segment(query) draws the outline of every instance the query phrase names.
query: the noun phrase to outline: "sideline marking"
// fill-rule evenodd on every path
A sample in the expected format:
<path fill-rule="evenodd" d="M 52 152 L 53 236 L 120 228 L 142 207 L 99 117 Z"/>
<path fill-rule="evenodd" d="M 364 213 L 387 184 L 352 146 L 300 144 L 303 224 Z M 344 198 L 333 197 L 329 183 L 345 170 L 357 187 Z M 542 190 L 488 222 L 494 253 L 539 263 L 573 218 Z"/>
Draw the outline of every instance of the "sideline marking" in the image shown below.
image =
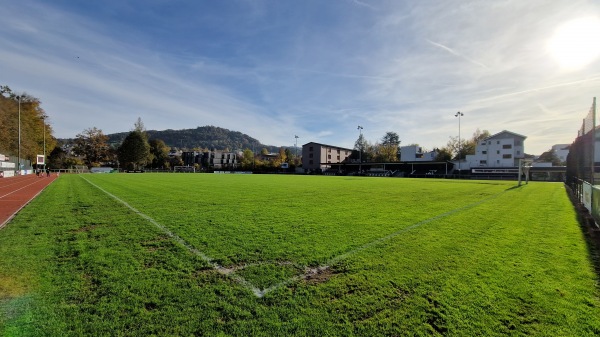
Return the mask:
<path fill-rule="evenodd" d="M 294 282 L 308 278 L 330 268 L 334 264 L 349 257 L 350 256 L 391 239 L 403 233 L 419 227 L 423 225 L 472 208 L 496 198 L 505 193 L 507 190 L 480 200 L 476 202 L 459 207 L 427 219 L 422 220 L 407 227 L 405 227 L 387 235 L 364 244 L 354 249 L 336 256 L 328 260 L 325 265 L 318 266 L 313 268 L 307 268 L 305 273 L 288 279 L 264 289 L 260 289 L 239 275 L 235 275 L 235 270 L 223 267 L 212 261 L 212 259 L 188 243 L 182 238 L 154 220 L 154 219 L 138 210 L 121 199 L 88 180 L 82 175 L 78 175 L 83 179 L 93 186 L 124 205 L 138 215 L 147 220 L 160 229 L 166 234 L 185 247 L 191 252 L 200 257 L 222 275 L 229 277 L 251 291 L 256 297 L 261 298 L 271 292 Z"/>
<path fill-rule="evenodd" d="M 81 175 L 78 175 L 91 185 L 95 187 L 117 201 L 121 203 L 132 211 L 158 228 L 178 243 L 185 247 L 191 252 L 209 264 L 210 266 L 221 274 L 230 278 L 239 283 L 251 291 L 259 298 L 264 296 L 264 291 L 256 287 L 240 276 L 233 273 L 228 269 L 223 267 L 216 263 L 208 256 L 187 242 L 181 237 L 159 223 L 151 217 L 138 210 L 123 200 L 90 181 Z"/>

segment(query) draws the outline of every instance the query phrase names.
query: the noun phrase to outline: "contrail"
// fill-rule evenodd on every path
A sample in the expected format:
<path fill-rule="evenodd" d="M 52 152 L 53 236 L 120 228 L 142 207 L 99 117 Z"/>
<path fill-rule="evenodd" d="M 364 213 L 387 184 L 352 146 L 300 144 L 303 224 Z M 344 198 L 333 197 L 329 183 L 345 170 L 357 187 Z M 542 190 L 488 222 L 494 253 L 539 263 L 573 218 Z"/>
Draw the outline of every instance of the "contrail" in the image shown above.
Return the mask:
<path fill-rule="evenodd" d="M 444 45 L 435 42 L 428 39 L 426 39 L 426 41 L 433 45 L 442 49 L 452 54 L 453 55 L 457 56 L 466 60 L 469 62 L 485 68 L 489 68 L 487 66 L 479 62 L 469 58 Z"/>
<path fill-rule="evenodd" d="M 595 81 L 600 79 L 600 76 L 596 75 L 596 76 L 589 78 L 581 80 L 560 83 L 542 87 L 524 90 L 510 93 L 504 94 L 482 99 L 476 100 L 473 102 L 483 102 L 487 101 L 494 100 L 501 98 L 525 94 L 532 92 L 541 91 L 554 88 L 568 86 L 582 83 Z"/>

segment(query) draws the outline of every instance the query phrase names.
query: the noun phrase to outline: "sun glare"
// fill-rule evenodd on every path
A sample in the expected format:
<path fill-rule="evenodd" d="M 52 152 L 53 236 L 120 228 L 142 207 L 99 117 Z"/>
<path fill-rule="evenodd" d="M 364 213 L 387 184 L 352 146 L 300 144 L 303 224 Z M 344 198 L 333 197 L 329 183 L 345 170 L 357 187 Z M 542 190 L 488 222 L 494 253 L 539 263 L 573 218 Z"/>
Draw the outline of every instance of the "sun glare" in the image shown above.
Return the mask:
<path fill-rule="evenodd" d="M 580 18 L 565 23 L 558 27 L 548 44 L 548 50 L 558 63 L 563 69 L 572 70 L 581 69 L 595 60 L 600 56 L 600 20 L 597 18 Z"/>

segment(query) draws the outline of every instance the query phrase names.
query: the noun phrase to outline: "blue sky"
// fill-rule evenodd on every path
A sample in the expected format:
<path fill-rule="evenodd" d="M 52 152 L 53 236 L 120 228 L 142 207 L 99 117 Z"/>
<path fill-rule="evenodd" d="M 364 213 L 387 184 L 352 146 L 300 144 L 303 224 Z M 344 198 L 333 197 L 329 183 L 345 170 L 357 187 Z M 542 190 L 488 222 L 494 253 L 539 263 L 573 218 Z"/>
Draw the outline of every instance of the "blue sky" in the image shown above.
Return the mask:
<path fill-rule="evenodd" d="M 403 145 L 417 143 L 428 149 L 444 146 L 458 131 L 457 111 L 462 111 L 461 136 L 469 138 L 477 128 L 495 133 L 506 129 L 527 136 L 526 153 L 539 154 L 557 143 L 572 143 L 594 97 L 600 94 L 600 1 L 568 0 L 421 1 L 345 0 L 141 1 L 64 1 L 0 0 L 0 84 L 40 98 L 58 138 L 72 137 L 87 128 L 98 127 L 106 133 L 129 131 L 139 116 L 147 129 L 162 130 L 214 125 L 242 132 L 271 145 L 293 145 L 297 134 L 299 145 L 312 141 L 352 148 L 362 125 L 366 139 L 375 143 L 388 131 L 398 132 Z"/>

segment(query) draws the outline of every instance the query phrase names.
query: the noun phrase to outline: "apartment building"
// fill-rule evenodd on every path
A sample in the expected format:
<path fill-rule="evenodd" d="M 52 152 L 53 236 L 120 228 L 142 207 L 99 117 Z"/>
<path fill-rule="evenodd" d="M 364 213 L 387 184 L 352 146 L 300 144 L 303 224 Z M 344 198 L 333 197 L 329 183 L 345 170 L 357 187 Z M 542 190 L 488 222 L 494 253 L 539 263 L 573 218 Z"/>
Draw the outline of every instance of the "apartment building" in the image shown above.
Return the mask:
<path fill-rule="evenodd" d="M 500 132 L 480 141 L 476 146 L 475 155 L 467 155 L 465 159 L 461 160 L 460 165 L 461 170 L 484 167 L 499 168 L 518 167 L 520 159 L 525 158 L 524 146 L 525 136 L 505 130 Z M 458 162 L 456 162 L 454 167 L 458 167 Z"/>
<path fill-rule="evenodd" d="M 326 164 L 332 164 L 341 163 L 348 160 L 352 153 L 352 149 L 345 148 L 329 145 L 312 142 L 302 145 L 302 166 L 305 171 L 324 170 L 330 166 Z"/>

